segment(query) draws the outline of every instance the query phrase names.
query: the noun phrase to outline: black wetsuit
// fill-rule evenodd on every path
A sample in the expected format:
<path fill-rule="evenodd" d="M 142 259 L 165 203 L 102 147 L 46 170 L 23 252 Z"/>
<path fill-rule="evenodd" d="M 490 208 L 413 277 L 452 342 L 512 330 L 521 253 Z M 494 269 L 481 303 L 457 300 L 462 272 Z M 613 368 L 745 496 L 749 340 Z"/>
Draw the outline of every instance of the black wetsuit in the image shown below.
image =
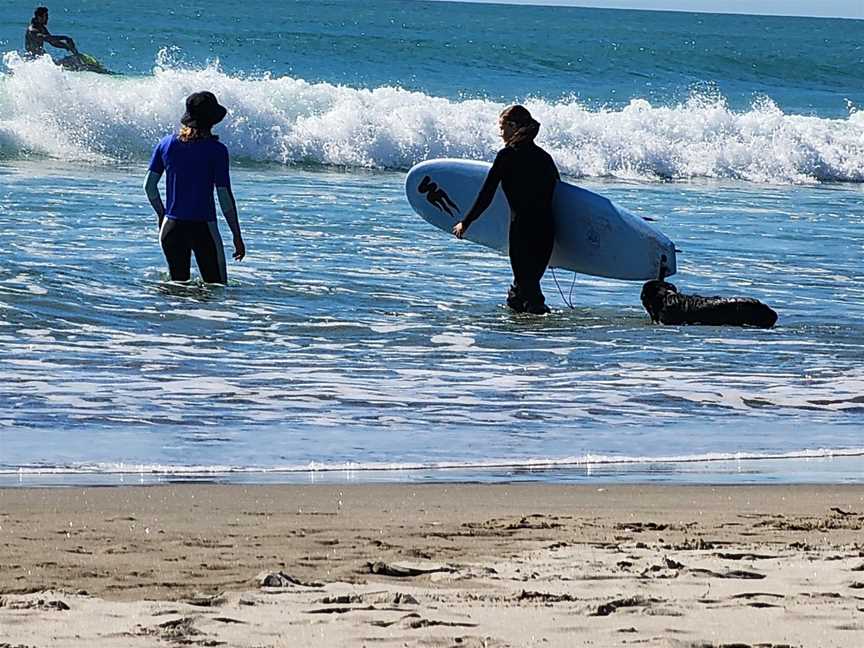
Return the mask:
<path fill-rule="evenodd" d="M 34 57 L 38 57 L 45 54 L 44 45 L 46 42 L 53 46 L 71 51 L 72 49 L 67 41 L 69 37 L 63 36 L 55 36 L 50 34 L 46 26 L 38 22 L 33 18 L 27 28 L 25 35 L 25 48 L 27 56 Z"/>
<path fill-rule="evenodd" d="M 194 253 L 197 264 L 202 280 L 207 283 L 227 284 L 227 275 L 223 245 L 216 223 L 212 221 L 184 221 L 165 217 L 160 232 L 160 240 L 169 268 L 172 281 L 186 281 L 190 279 L 191 254 Z"/>
<path fill-rule="evenodd" d="M 554 227 L 551 208 L 555 188 L 560 178 L 556 165 L 549 154 L 532 142 L 524 142 L 514 146 L 508 146 L 499 151 L 476 200 L 463 222 L 466 228 L 488 208 L 500 182 L 510 207 L 509 252 L 514 281 L 507 298 L 508 305 L 517 312 L 548 313 L 540 283 L 551 256 L 554 242 Z"/>

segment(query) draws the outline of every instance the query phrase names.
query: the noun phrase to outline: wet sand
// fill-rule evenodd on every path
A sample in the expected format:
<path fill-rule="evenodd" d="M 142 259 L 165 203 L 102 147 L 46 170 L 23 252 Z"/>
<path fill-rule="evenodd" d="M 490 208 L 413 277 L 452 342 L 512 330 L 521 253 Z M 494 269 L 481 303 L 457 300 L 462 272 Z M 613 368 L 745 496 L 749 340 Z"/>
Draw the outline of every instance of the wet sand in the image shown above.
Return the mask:
<path fill-rule="evenodd" d="M 864 486 L 570 486 L 521 484 L 517 485 L 181 486 L 0 490 L 0 647 L 275 646 L 674 646 L 703 648 L 725 646 L 863 646 L 864 638 Z"/>

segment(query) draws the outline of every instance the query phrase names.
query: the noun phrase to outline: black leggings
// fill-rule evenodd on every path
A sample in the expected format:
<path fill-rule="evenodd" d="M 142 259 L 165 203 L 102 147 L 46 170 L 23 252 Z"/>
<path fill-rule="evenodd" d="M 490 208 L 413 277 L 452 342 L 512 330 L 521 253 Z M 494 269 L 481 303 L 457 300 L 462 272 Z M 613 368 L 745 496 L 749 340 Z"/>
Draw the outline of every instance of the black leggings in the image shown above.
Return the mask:
<path fill-rule="evenodd" d="M 207 283 L 227 284 L 227 275 L 224 251 L 216 222 L 202 221 L 184 221 L 165 218 L 160 234 L 160 242 L 169 267 L 171 279 L 175 281 L 188 281 L 190 277 L 191 253 L 194 252 L 197 265 L 203 281 Z"/>
<path fill-rule="evenodd" d="M 554 234 L 551 227 L 520 227 L 515 223 L 511 223 L 509 242 L 509 253 L 514 280 L 509 292 L 507 302 L 508 306 L 518 312 L 544 313 L 548 312 L 540 282 L 548 265 L 554 245 Z"/>

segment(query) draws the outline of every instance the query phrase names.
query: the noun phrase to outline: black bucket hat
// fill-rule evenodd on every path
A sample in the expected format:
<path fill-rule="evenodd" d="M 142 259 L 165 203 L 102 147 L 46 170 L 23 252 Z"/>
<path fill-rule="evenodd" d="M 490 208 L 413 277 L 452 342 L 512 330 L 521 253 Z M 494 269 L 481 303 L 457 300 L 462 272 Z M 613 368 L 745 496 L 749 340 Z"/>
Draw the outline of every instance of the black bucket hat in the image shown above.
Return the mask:
<path fill-rule="evenodd" d="M 181 123 L 186 126 L 194 128 L 208 128 L 220 122 L 227 115 L 227 109 L 220 105 L 212 92 L 206 91 L 193 93 L 186 98 L 186 111 L 181 119 Z"/>

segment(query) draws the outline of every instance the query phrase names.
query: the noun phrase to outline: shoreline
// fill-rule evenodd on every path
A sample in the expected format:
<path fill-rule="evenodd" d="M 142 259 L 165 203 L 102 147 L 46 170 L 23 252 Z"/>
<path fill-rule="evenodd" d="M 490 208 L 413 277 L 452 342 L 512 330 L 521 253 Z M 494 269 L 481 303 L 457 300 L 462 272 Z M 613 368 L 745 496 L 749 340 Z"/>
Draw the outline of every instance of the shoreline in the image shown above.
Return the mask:
<path fill-rule="evenodd" d="M 864 448 L 822 448 L 771 454 L 721 454 L 687 457 L 622 457 L 594 455 L 571 459 L 539 459 L 395 464 L 381 463 L 310 464 L 286 467 L 163 466 L 127 464 L 96 470 L 65 468 L 36 468 L 0 469 L 0 488 L 60 488 L 162 486 L 173 484 L 251 486 L 308 485 L 418 484 L 439 485 L 467 483 L 498 484 L 525 483 L 590 486 L 599 484 L 716 485 L 737 485 L 741 486 L 778 484 L 797 485 L 864 484 Z"/>
<path fill-rule="evenodd" d="M 3 641 L 25 646 L 146 646 L 158 639 L 196 645 L 285 646 L 285 636 L 303 637 L 302 645 L 569 646 L 575 640 L 601 646 L 647 645 L 712 646 L 735 642 L 746 645 L 859 646 L 864 626 L 864 485 L 753 485 L 749 486 L 489 484 L 401 484 L 249 485 L 206 485 L 88 488 L 0 488 L 0 627 Z"/>

